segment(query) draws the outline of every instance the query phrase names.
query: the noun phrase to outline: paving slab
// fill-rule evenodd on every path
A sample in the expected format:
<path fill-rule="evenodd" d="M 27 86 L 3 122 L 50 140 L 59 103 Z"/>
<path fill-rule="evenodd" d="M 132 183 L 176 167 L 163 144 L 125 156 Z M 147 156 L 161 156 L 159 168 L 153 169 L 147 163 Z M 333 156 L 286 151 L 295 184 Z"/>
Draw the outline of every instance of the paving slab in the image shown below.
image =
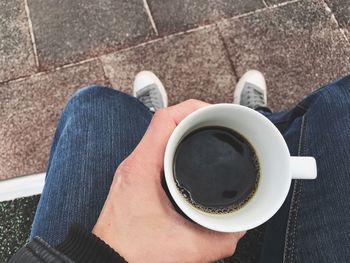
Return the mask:
<path fill-rule="evenodd" d="M 325 0 L 327 4 L 330 8 L 334 14 L 336 19 L 339 23 L 340 27 L 341 27 L 346 30 L 345 31 L 347 35 L 347 38 L 350 39 L 350 1 L 348 0 Z"/>
<path fill-rule="evenodd" d="M 322 2 L 316 1 L 304 1 L 289 4 L 275 8 L 270 8 L 252 15 L 220 22 L 219 26 L 238 75 L 240 76 L 248 69 L 255 68 L 265 73 L 267 81 L 269 105 L 275 110 L 279 110 L 289 108 L 313 90 L 320 86 L 347 74 L 350 72 L 350 46 L 339 29 L 336 22 L 331 19 L 331 14 L 327 12 Z"/>
<path fill-rule="evenodd" d="M 161 35 L 165 35 L 170 33 L 182 31 L 215 21 L 221 19 L 253 11 L 265 7 L 262 0 L 175 0 L 147 0 L 154 20 L 158 30 Z"/>
<path fill-rule="evenodd" d="M 77 1 L 65 0 L 28 0 L 40 65 L 42 69 L 50 68 L 68 63 L 70 63 L 113 51 L 126 45 L 141 42 L 154 34 L 153 30 L 142 1 L 138 0 L 123 1 L 105 0 L 98 1 L 92 0 Z"/>
<path fill-rule="evenodd" d="M 7 83 L 0 86 L 0 179 L 3 179 L 45 171 L 50 147 L 53 135 L 59 115 L 65 103 L 70 95 L 80 87 L 94 83 L 108 83 L 104 76 L 103 70 L 99 61 L 92 61 L 76 66 L 62 69 L 49 73 L 39 74 L 27 79 Z"/>
<path fill-rule="evenodd" d="M 35 61 L 28 23 L 28 19 L 25 10 L 24 0 L 12 0 L 10 1 L 0 1 L 0 83 L 8 80 L 17 78 L 28 75 L 36 71 Z"/>
<path fill-rule="evenodd" d="M 222 42 L 217 32 L 214 27 L 211 27 L 193 32 L 174 36 L 162 39 L 147 45 L 143 45 L 127 50 L 104 56 L 101 59 L 103 63 L 105 71 L 114 86 L 128 93 L 131 93 L 133 80 L 136 73 L 142 70 L 151 70 L 160 78 L 168 92 L 169 100 L 170 104 L 174 104 L 190 98 L 194 98 L 204 100 L 210 102 L 227 102 L 232 101 L 233 86 L 236 82 Z"/>

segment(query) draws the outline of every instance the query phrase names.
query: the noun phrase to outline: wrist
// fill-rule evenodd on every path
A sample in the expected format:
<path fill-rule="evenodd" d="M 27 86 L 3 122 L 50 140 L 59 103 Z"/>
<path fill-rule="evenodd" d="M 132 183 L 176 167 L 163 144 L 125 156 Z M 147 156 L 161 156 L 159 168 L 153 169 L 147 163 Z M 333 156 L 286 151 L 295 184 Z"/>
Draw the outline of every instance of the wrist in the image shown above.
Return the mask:
<path fill-rule="evenodd" d="M 103 262 L 107 263 L 111 262 L 118 262 L 123 263 L 127 261 L 105 242 L 97 236 L 85 230 L 79 225 L 72 225 L 66 238 L 63 242 L 55 248 L 64 254 L 72 260 L 76 262 L 83 262 L 87 263 L 98 262 Z"/>

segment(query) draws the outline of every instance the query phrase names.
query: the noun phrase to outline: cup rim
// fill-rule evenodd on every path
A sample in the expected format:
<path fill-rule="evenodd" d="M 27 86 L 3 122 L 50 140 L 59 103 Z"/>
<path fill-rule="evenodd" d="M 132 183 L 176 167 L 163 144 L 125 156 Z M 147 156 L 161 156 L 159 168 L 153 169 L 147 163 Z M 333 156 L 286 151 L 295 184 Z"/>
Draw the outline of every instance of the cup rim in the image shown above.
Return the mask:
<path fill-rule="evenodd" d="M 174 130 L 169 139 L 165 150 L 164 161 L 164 171 L 166 183 L 170 193 L 174 201 L 185 214 L 195 222 L 207 228 L 218 231 L 225 232 L 232 232 L 248 230 L 262 224 L 272 217 L 279 209 L 282 205 L 288 193 L 291 182 L 291 176 L 286 176 L 287 184 L 283 192 L 281 188 L 280 198 L 274 204 L 273 208 L 270 207 L 270 214 L 266 213 L 251 224 L 245 222 L 238 226 L 237 225 L 229 227 L 208 223 L 208 220 L 202 218 L 208 218 L 213 216 L 207 215 L 207 217 L 203 211 L 201 218 L 193 211 L 197 210 L 189 204 L 185 202 L 176 188 L 175 181 L 173 177 L 173 156 L 170 154 L 177 146 L 187 129 L 183 129 L 194 119 L 200 115 L 205 114 L 215 108 L 232 109 L 249 112 L 250 114 L 254 114 L 257 118 L 266 118 L 262 115 L 254 110 L 237 104 L 221 103 L 219 104 L 210 105 L 197 110 L 189 115 L 180 122 Z M 266 124 L 274 133 L 276 141 L 284 148 L 283 151 L 290 156 L 289 150 L 283 137 L 276 127 L 267 119 L 266 120 Z M 290 166 L 286 167 L 286 169 L 290 174 Z M 224 217 L 224 215 L 215 215 L 215 217 Z"/>

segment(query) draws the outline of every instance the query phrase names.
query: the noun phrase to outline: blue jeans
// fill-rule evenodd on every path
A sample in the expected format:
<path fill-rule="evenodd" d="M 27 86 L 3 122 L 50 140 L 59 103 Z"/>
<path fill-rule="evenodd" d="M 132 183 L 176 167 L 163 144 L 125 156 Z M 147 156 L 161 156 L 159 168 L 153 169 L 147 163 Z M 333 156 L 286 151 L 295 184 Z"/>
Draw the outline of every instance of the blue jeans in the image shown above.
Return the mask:
<path fill-rule="evenodd" d="M 287 199 L 280 210 L 267 224 L 261 262 L 349 262 L 350 256 L 350 166 L 350 76 L 317 90 L 288 112 L 273 113 L 261 112 L 274 123 L 283 135 L 292 155 L 310 155 L 316 158 L 318 166 L 318 179 L 309 181 L 294 180 Z M 70 98 L 61 116 L 54 139 L 49 160 L 45 185 L 37 210 L 33 224 L 31 236 L 40 236 L 52 245 L 56 245 L 62 241 L 67 233 L 68 227 L 73 223 L 80 223 L 91 231 L 98 217 L 108 193 L 115 170 L 124 158 L 128 156 L 141 139 L 153 115 L 145 106 L 136 99 L 118 91 L 103 87 L 92 86 L 80 90 Z"/>

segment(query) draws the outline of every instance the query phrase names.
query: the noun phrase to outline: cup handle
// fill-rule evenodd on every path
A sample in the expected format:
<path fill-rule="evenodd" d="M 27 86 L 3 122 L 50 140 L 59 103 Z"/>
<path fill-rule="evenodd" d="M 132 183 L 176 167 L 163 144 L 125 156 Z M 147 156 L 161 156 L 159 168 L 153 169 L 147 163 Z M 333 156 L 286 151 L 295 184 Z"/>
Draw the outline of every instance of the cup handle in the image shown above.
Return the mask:
<path fill-rule="evenodd" d="M 292 155 L 290 165 L 291 163 L 291 171 L 292 179 L 315 179 L 317 176 L 317 170 L 316 161 L 314 157 L 294 156 L 293 157 Z"/>

